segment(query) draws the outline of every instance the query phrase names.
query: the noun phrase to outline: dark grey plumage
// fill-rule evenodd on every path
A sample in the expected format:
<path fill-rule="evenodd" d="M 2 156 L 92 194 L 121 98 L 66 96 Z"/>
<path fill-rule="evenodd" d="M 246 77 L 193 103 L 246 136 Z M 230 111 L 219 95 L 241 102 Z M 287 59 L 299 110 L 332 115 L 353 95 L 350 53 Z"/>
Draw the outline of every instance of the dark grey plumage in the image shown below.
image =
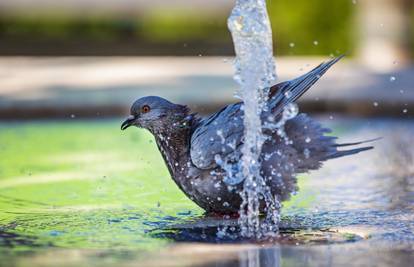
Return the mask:
<path fill-rule="evenodd" d="M 242 188 L 242 183 L 230 186 L 224 182 L 225 172 L 216 158 L 237 162 L 240 158 L 244 132 L 242 103 L 231 104 L 209 117 L 202 119 L 191 113 L 186 106 L 177 105 L 159 97 L 150 96 L 141 98 L 134 103 L 131 109 L 131 116 L 121 125 L 123 130 L 132 125 L 148 129 L 154 136 L 157 144 L 172 177 L 181 190 L 192 200 L 208 212 L 225 213 L 238 213 L 241 201 L 239 193 Z M 288 142 L 273 129 L 264 129 L 265 134 L 269 137 L 263 145 L 261 157 L 261 172 L 273 194 L 281 200 L 287 200 L 291 193 L 297 190 L 295 175 L 320 168 L 324 160 L 355 154 L 373 147 L 364 147 L 347 150 L 338 150 L 339 147 L 358 145 L 364 142 L 349 144 L 335 144 L 336 137 L 324 135 L 331 132 L 304 114 L 300 114 L 294 118 L 287 121 L 284 127 Z M 285 106 L 295 101 L 302 95 L 333 65 L 341 58 L 337 58 L 320 65 L 308 73 L 296 79 L 273 86 L 270 90 L 267 110 L 262 113 L 263 120 L 279 121 Z"/>

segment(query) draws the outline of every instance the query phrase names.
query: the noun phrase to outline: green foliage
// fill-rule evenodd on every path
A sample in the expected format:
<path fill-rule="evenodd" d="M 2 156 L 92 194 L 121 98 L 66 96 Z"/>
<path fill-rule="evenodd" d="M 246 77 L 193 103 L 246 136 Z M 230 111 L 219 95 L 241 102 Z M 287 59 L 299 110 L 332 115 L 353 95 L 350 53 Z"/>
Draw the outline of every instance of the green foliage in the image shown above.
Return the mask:
<path fill-rule="evenodd" d="M 353 14 L 355 7 L 350 0 L 337 0 L 333 1 L 319 0 L 306 1 L 300 0 L 280 1 L 272 0 L 268 2 L 269 14 L 274 32 L 278 54 L 283 55 L 291 54 L 296 55 L 341 53 L 347 53 L 351 51 L 354 45 L 352 37 L 353 25 Z"/>
<path fill-rule="evenodd" d="M 0 13 L 0 44 L 10 45 L 27 43 L 27 47 L 45 46 L 45 49 L 61 49 L 56 44 L 71 45 L 74 50 L 72 54 L 76 54 L 76 49 L 89 50 L 92 55 L 95 47 L 103 48 L 102 52 L 111 55 L 118 46 L 128 47 L 128 53 L 150 55 L 194 55 L 208 51 L 212 54 L 227 54 L 232 53 L 231 36 L 227 29 L 227 21 L 228 12 L 205 13 L 191 10 L 170 9 L 159 9 L 143 14 L 130 13 L 122 16 L 110 12 L 106 13 L 99 13 L 86 16 L 70 14 L 63 11 L 46 11 L 42 15 L 29 13 L 9 14 Z M 322 55 L 344 53 L 351 55 L 356 45 L 356 28 L 354 17 L 358 5 L 353 4 L 351 0 L 337 0 L 333 1 L 319 0 L 306 1 L 302 0 L 268 0 L 268 8 L 273 30 L 277 55 Z M 51 48 L 48 44 L 54 44 Z M 413 40 L 409 41 L 413 45 Z"/>
<path fill-rule="evenodd" d="M 0 17 L 0 37 L 7 39 L 19 39 L 30 38 L 35 39 L 66 40 L 87 39 L 101 41 L 119 39 L 135 33 L 139 27 L 129 20 L 107 17 L 75 17 L 67 15 L 47 15 L 42 17 L 36 16 Z"/>
<path fill-rule="evenodd" d="M 147 16 L 142 20 L 144 31 L 142 31 L 142 35 L 150 41 L 153 42 L 175 42 L 184 43 L 188 41 L 198 41 L 215 42 L 219 41 L 223 42 L 231 42 L 230 35 L 226 27 L 226 18 L 223 16 L 205 16 L 198 14 L 182 12 L 170 12 L 166 10 L 153 13 Z"/>
<path fill-rule="evenodd" d="M 171 55 L 193 53 L 194 50 L 188 50 L 184 44 L 191 44 L 201 52 L 207 50 L 225 53 L 232 51 L 231 36 L 227 29 L 227 13 L 222 12 L 214 13 L 203 13 L 186 10 L 171 10 L 160 9 L 145 14 L 137 15 L 121 16 L 113 14 L 99 14 L 87 16 L 75 16 L 64 13 L 47 13 L 41 16 L 30 14 L 0 17 L 0 40 L 24 41 L 49 40 L 53 43 L 57 41 L 65 43 L 81 43 L 98 45 L 110 42 L 134 43 L 137 53 L 144 47 L 150 47 L 155 44 L 159 47 L 164 47 Z M 330 1 L 320 0 L 306 1 L 302 0 L 280 1 L 268 1 L 270 17 L 272 22 L 278 55 L 329 54 L 339 52 L 351 52 L 354 45 L 352 33 L 353 27 L 353 12 L 355 7 L 350 0 L 342 0 Z M 151 49 L 143 49 L 147 53 L 151 54 Z M 294 47 L 290 47 L 290 43 L 295 43 Z M 177 51 L 177 43 L 179 48 L 183 51 Z"/>

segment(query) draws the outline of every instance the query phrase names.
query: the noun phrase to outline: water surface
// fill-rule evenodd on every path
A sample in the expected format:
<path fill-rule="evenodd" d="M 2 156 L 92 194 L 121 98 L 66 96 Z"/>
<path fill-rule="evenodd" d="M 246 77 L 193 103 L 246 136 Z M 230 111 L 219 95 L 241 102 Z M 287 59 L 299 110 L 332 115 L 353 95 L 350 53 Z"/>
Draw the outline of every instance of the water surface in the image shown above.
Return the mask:
<path fill-rule="evenodd" d="M 406 266 L 413 261 L 414 233 L 414 150 L 411 139 L 414 123 L 408 120 L 336 118 L 320 118 L 325 123 L 333 127 L 342 142 L 354 141 L 382 136 L 382 140 L 375 143 L 377 149 L 359 155 L 330 161 L 320 170 L 299 177 L 300 192 L 284 205 L 282 216 L 282 227 L 290 239 L 273 244 L 224 239 L 209 227 L 218 223 L 205 220 L 202 211 L 182 194 L 170 178 L 151 136 L 143 130 L 119 131 L 119 120 L 85 121 L 79 120 L 63 121 L 1 122 L 0 130 L 0 266 L 33 266 L 48 265 L 81 266 L 100 265 L 187 266 L 191 265 L 206 266 L 294 266 L 298 265 L 321 266 L 346 266 L 350 264 L 369 266 Z"/>

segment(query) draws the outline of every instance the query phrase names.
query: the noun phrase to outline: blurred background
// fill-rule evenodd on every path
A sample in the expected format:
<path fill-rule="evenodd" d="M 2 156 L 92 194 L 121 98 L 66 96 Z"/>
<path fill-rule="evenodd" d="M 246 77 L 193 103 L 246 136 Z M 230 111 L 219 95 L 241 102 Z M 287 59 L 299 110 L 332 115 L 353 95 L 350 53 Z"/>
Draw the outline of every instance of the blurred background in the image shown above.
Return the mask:
<path fill-rule="evenodd" d="M 345 54 L 345 58 L 330 69 L 319 82 L 300 99 L 299 108 L 331 128 L 341 144 L 384 137 L 373 143 L 375 149 L 350 157 L 330 161 L 319 171 L 300 175 L 298 182 L 300 190 L 290 201 L 283 203 L 282 216 L 286 229 L 332 229 L 336 232 L 357 233 L 361 241 L 337 245 L 325 233 L 305 234 L 306 238 L 319 235 L 326 240 L 313 247 L 307 242 L 291 240 L 295 245 L 275 251 L 263 247 L 245 257 L 239 250 L 244 246 L 234 246 L 235 253 L 226 258 L 218 252 L 227 251 L 224 246 L 204 245 L 195 250 L 194 244 L 180 246 L 172 241 L 191 241 L 192 236 L 204 238 L 204 234 L 150 235 L 171 225 L 202 218 L 203 211 L 188 199 L 173 182 L 151 135 L 147 131 L 132 129 L 121 133 L 120 124 L 128 114 L 132 102 L 145 95 L 159 95 L 179 104 L 186 104 L 203 116 L 237 100 L 233 95 L 238 85 L 233 80 L 233 44 L 226 24 L 234 0 L 0 0 L 0 266 L 123 266 L 120 261 L 156 261 L 144 266 L 261 266 L 253 262 L 273 257 L 287 266 L 347 266 L 351 263 L 363 266 L 409 266 L 413 262 L 414 226 L 414 153 L 412 142 L 414 103 L 414 0 L 267 0 L 272 25 L 277 69 L 280 81 L 298 77 L 329 58 Z M 218 258 L 217 262 L 238 259 L 239 265 L 210 264 Z"/>
<path fill-rule="evenodd" d="M 226 19 L 233 5 L 233 0 L 179 0 L 163 1 L 131 0 L 109 1 L 85 0 L 0 0 L 0 118 L 57 117 L 72 117 L 111 116 L 124 114 L 133 100 L 145 94 L 158 94 L 176 101 L 187 102 L 198 111 L 209 112 L 228 102 L 235 101 L 232 95 L 237 85 L 232 80 L 232 58 L 234 54 L 231 37 L 227 29 Z M 412 85 L 414 80 L 411 65 L 414 49 L 414 9 L 412 0 L 340 0 L 329 2 L 322 0 L 293 0 L 289 1 L 267 1 L 274 34 L 274 43 L 280 80 L 292 78 L 302 74 L 329 57 L 345 54 L 347 58 L 333 69 L 315 89 L 311 90 L 302 101 L 303 110 L 311 112 L 351 112 L 361 115 L 409 115 L 413 97 Z"/>

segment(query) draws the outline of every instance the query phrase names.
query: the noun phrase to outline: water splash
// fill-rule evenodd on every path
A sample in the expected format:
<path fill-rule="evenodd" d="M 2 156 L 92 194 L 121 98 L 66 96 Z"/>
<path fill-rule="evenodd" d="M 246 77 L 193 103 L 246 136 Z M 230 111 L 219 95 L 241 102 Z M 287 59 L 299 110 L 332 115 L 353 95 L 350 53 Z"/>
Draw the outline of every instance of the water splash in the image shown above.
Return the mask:
<path fill-rule="evenodd" d="M 287 143 L 289 143 L 289 141 L 288 137 L 285 132 L 285 128 L 284 127 L 287 121 L 292 119 L 296 117 L 299 113 L 299 109 L 296 103 L 290 103 L 285 106 L 283 110 L 282 117 L 276 122 L 274 121 L 274 117 L 270 116 L 267 122 L 266 120 L 262 128 L 269 129 L 275 132 Z"/>
<path fill-rule="evenodd" d="M 266 138 L 262 131 L 261 113 L 266 109 L 266 103 L 270 86 L 274 84 L 277 78 L 273 54 L 272 33 L 265 0 L 238 0 L 228 19 L 228 26 L 232 34 L 236 55 L 235 66 L 236 70 L 235 79 L 240 85 L 240 89 L 236 92 L 236 96 L 242 99 L 244 103 L 245 142 L 242 151 L 242 157 L 240 169 L 244 179 L 243 190 L 241 194 L 243 200 L 240 210 L 240 216 L 241 234 L 248 237 L 253 236 L 260 237 L 267 233 L 276 233 L 279 219 L 278 210 L 280 206 L 279 201 L 273 197 L 263 178 L 260 173 L 260 155 L 262 146 Z M 261 199 L 266 203 L 267 219 L 262 223 L 259 218 Z"/>

